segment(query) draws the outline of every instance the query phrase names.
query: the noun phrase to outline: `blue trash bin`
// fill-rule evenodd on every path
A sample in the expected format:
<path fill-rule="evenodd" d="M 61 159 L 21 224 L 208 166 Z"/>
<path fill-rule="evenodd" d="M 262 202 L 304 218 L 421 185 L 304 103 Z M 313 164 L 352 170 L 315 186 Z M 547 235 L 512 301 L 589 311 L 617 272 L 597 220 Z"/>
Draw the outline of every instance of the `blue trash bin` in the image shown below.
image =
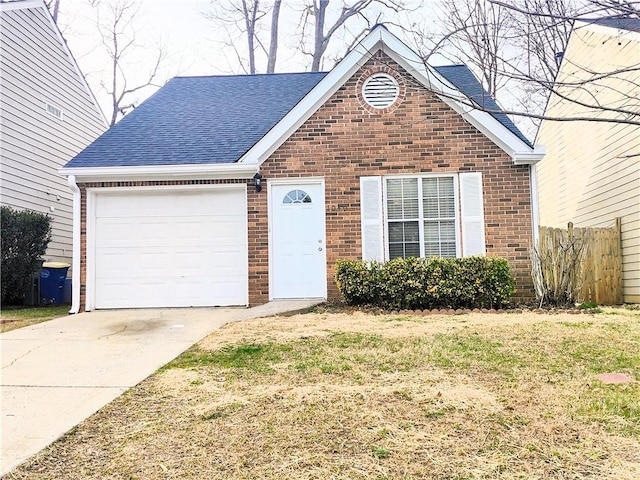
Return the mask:
<path fill-rule="evenodd" d="M 62 304 L 64 301 L 64 287 L 68 269 L 71 266 L 67 263 L 57 262 L 47 262 L 43 264 L 40 275 L 40 292 L 41 302 L 45 304 Z"/>

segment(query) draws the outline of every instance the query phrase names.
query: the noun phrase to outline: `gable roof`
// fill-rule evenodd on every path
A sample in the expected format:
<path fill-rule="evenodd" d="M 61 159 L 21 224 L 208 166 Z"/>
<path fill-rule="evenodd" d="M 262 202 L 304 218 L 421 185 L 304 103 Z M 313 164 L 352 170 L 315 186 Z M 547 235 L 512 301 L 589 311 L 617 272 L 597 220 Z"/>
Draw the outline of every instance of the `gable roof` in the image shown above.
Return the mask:
<path fill-rule="evenodd" d="M 449 67 L 426 67 L 418 55 L 381 25 L 375 28 L 328 73 L 312 73 L 175 78 L 123 119 L 67 164 L 60 173 L 87 177 L 132 176 L 157 177 L 194 174 L 215 176 L 236 173 L 252 175 L 267 158 L 347 81 L 372 55 L 381 50 L 390 57 L 512 157 L 515 163 L 535 163 L 543 157 L 543 149 L 535 148 L 505 115 L 498 112 L 489 113 L 469 106 L 469 97 L 480 105 L 499 108 L 468 69 L 461 65 Z"/>
<path fill-rule="evenodd" d="M 190 77 L 177 77 L 173 79 L 69 162 L 65 168 L 84 167 L 135 166 L 205 164 L 220 164 L 236 162 L 314 87 L 327 73 L 290 74 Z"/>
<path fill-rule="evenodd" d="M 541 160 L 544 155 L 544 147 L 531 145 L 489 113 L 469 105 L 469 99 L 464 92 L 431 66 L 425 65 L 420 57 L 404 43 L 392 34 L 383 26 L 377 26 L 331 70 L 305 98 L 289 112 L 286 116 L 240 159 L 239 163 L 253 163 L 258 165 L 264 161 L 298 128 L 370 58 L 379 50 L 387 55 L 426 88 L 434 93 L 445 103 L 512 157 L 515 164 L 532 164 Z"/>

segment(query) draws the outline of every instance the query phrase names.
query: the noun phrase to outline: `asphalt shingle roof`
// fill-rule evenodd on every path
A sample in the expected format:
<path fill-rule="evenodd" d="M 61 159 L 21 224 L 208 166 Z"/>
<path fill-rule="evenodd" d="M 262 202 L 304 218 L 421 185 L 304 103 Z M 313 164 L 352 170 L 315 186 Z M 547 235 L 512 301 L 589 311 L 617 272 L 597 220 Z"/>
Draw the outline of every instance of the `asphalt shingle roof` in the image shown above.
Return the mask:
<path fill-rule="evenodd" d="M 70 161 L 65 167 L 92 167 L 232 163 L 236 161 L 270 130 L 276 124 L 327 74 L 314 73 L 286 74 L 190 77 L 176 77 L 169 82 Z"/>
<path fill-rule="evenodd" d="M 624 17 L 609 17 L 607 18 L 597 19 L 590 22 L 591 23 L 605 26 L 618 29 L 623 30 L 631 31 L 640 33 L 640 18 Z"/>
<path fill-rule="evenodd" d="M 290 111 L 308 93 L 325 77 L 326 73 L 284 73 L 286 74 L 188 77 L 177 77 L 173 79 L 67 163 L 66 168 L 81 167 L 146 166 L 225 163 L 235 163 Z M 500 109 L 465 65 L 434 67 L 445 78 L 480 105 L 494 111 L 492 115 L 527 144 L 531 144 L 504 113 L 497 113 Z"/>
<path fill-rule="evenodd" d="M 434 67 L 435 70 L 483 109 L 489 113 L 497 120 L 524 142 L 531 147 L 534 145 L 530 142 L 505 113 L 500 113 L 503 111 L 496 102 L 484 88 L 467 66 L 460 64 Z"/>

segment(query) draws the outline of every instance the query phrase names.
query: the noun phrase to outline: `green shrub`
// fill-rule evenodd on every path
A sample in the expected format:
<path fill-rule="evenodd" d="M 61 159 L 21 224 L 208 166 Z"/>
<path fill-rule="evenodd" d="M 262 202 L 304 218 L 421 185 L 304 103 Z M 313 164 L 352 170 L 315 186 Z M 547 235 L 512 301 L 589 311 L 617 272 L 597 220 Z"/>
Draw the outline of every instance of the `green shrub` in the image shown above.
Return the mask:
<path fill-rule="evenodd" d="M 48 244 L 51 238 L 51 219 L 48 215 L 26 210 L 22 212 L 2 205 L 0 213 L 0 225 L 1 259 L 0 269 L 1 275 L 0 289 L 2 304 L 22 303 L 24 292 L 29 283 L 31 275 L 35 272 L 40 264 L 39 260 L 45 253 Z"/>
<path fill-rule="evenodd" d="M 397 258 L 385 263 L 342 260 L 337 262 L 335 280 L 346 303 L 350 305 L 366 305 L 389 309 L 480 308 L 498 308 L 506 305 L 510 296 L 515 291 L 515 284 L 506 259 L 494 257 L 473 256 L 464 258 L 444 259 L 435 257 L 424 259 L 410 257 L 406 259 Z"/>

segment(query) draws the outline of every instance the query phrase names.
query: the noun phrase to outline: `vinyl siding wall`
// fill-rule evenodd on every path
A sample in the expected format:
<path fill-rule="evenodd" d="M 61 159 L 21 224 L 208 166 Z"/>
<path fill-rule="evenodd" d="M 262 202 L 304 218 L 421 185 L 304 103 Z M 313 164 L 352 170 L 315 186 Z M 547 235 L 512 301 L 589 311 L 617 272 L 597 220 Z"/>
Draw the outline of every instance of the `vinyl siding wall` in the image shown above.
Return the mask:
<path fill-rule="evenodd" d="M 569 220 L 577 226 L 607 227 L 613 225 L 616 217 L 622 218 L 623 284 L 625 302 L 640 302 L 640 126 L 617 123 L 591 122 L 563 122 L 543 121 L 536 142 L 546 146 L 547 154 L 538 166 L 540 225 L 564 228 Z M 558 82 L 578 82 L 597 74 L 640 65 L 640 34 L 593 26 L 576 28 L 569 43 Z M 579 89 L 564 87 L 562 93 L 573 99 L 593 104 L 594 100 L 607 107 L 627 109 L 640 112 L 640 85 L 637 70 L 588 83 L 588 88 Z M 555 96 L 551 98 L 546 112 L 547 116 L 574 116 L 620 118 L 618 113 L 595 112 Z"/>
<path fill-rule="evenodd" d="M 46 260 L 71 262 L 72 252 L 72 195 L 65 179 L 57 174 L 58 170 L 106 129 L 105 122 L 61 41 L 46 10 L 42 7 L 3 11 L 0 15 L 1 69 L 0 111 L 0 170 L 1 204 L 20 209 L 29 209 L 48 214 L 52 217 L 52 239 L 46 254 Z M 47 102 L 62 111 L 62 120 L 47 111 Z"/>

